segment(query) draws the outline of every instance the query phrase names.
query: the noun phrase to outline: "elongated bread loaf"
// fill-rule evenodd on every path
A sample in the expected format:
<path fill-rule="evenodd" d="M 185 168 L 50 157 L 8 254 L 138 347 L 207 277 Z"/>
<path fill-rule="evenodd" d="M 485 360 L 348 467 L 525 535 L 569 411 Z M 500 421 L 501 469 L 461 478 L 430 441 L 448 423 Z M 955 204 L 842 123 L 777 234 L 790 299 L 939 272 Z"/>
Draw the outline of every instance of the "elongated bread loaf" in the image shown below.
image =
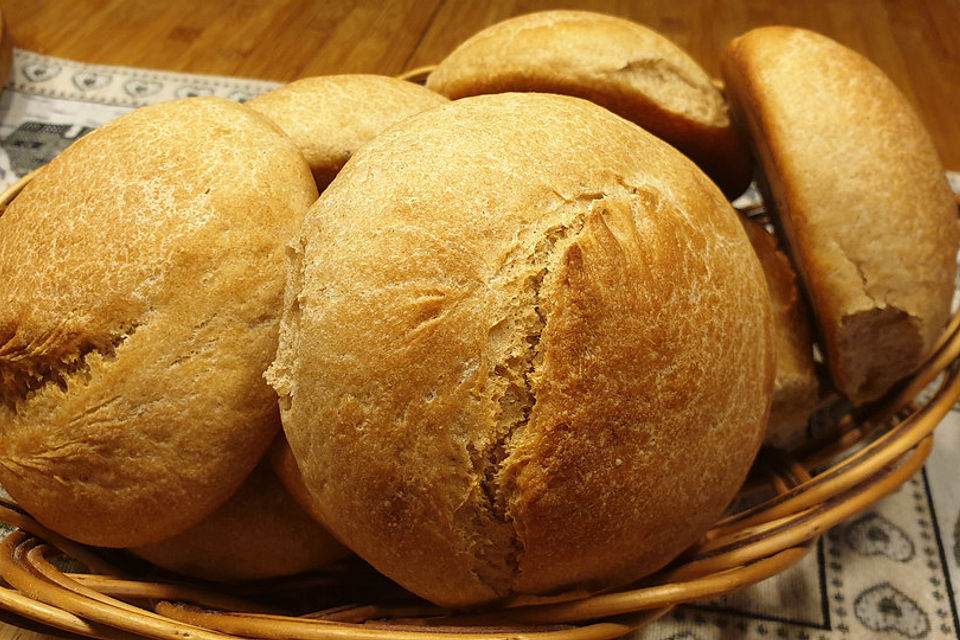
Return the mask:
<path fill-rule="evenodd" d="M 85 543 L 129 548 L 173 536 L 197 523 L 229 498 L 259 461 L 280 427 L 276 398 L 261 376 L 275 353 L 285 270 L 284 249 L 317 192 L 306 163 L 292 141 L 258 113 L 224 98 L 196 98 L 136 110 L 83 137 L 43 169 L 0 217 L 0 482 L 26 510 L 51 529 Z"/>
<path fill-rule="evenodd" d="M 909 103 L 882 71 L 857 53 L 821 35 L 791 27 L 763 27 L 732 41 L 724 53 L 723 66 L 727 90 L 739 119 L 749 131 L 768 186 L 768 196 L 813 306 L 834 385 L 856 405 L 877 399 L 897 381 L 919 366 L 934 344 L 948 317 L 955 279 L 958 238 L 955 203 L 931 140 Z"/>
<path fill-rule="evenodd" d="M 518 16 L 493 25 L 472 36 L 441 61 L 427 79 L 426 87 L 454 99 L 479 94 L 512 91 L 538 91 L 571 95 L 591 100 L 638 124 L 673 145 L 693 159 L 732 198 L 746 190 L 752 176 L 752 162 L 747 148 L 732 128 L 724 98 L 707 73 L 682 49 L 655 31 L 626 19 L 587 11 L 551 10 Z"/>
<path fill-rule="evenodd" d="M 696 539 L 715 521 L 739 488 L 760 444 L 772 392 L 774 361 L 771 309 L 762 271 L 735 213 L 715 185 L 676 149 L 595 104 L 567 96 L 507 93 L 463 99 L 405 120 L 356 152 L 308 214 L 290 266 L 280 349 L 267 377 L 280 395 L 284 430 L 308 491 L 334 535 L 381 571 L 423 597 L 445 605 L 468 606 L 516 594 L 603 587 L 635 579 L 662 566 Z"/>
<path fill-rule="evenodd" d="M 448 102 L 446 98 L 419 85 L 386 76 L 367 74 L 344 74 L 304 78 L 290 83 L 248 101 L 247 105 L 272 120 L 298 144 L 310 166 L 320 190 L 325 188 L 356 149 L 386 128 L 405 117 Z"/>

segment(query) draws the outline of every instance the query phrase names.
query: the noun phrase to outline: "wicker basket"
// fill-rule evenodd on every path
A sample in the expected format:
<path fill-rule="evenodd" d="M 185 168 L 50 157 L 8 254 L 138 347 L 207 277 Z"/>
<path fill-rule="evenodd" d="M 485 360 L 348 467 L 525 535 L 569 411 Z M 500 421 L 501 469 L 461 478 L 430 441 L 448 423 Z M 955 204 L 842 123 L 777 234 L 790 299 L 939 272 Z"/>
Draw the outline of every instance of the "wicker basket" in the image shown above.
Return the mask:
<path fill-rule="evenodd" d="M 735 508 L 704 535 L 700 542 L 659 573 L 629 587 L 597 594 L 573 593 L 551 598 L 518 597 L 494 610 L 466 613 L 440 609 L 407 593 L 358 561 L 349 561 L 315 574 L 229 586 L 187 581 L 162 574 L 120 552 L 84 547 L 45 529 L 15 505 L 0 499 L 0 520 L 14 528 L 0 546 L 0 619 L 23 627 L 51 633 L 110 639 L 138 637 L 205 640 L 239 638 L 413 640 L 539 638 L 546 640 L 599 640 L 619 637 L 652 622 L 678 604 L 713 597 L 749 586 L 788 568 L 803 557 L 822 533 L 896 489 L 921 468 L 932 447 L 932 432 L 960 396 L 960 315 L 954 317 L 926 365 L 877 403 L 854 410 L 838 400 L 820 409 L 820 416 L 829 416 L 823 436 L 793 454 L 772 450 L 762 451 L 737 504 L 753 504 Z M 0 196 L 0 213 L 30 179 L 28 175 Z"/>

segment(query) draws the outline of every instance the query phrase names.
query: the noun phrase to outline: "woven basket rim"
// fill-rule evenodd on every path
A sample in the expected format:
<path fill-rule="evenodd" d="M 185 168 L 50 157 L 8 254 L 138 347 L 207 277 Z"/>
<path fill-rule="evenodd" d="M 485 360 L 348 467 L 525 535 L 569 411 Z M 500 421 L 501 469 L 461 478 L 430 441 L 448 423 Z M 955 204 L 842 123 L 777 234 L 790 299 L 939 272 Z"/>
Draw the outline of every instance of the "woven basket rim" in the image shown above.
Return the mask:
<path fill-rule="evenodd" d="M 473 612 L 449 611 L 417 601 L 397 603 L 372 601 L 301 616 L 286 614 L 262 602 L 187 579 L 172 581 L 132 576 L 102 558 L 98 551 L 63 538 L 42 526 L 11 502 L 0 501 L 0 519 L 15 529 L 0 544 L 0 576 L 10 587 L 0 587 L 0 610 L 54 630 L 95 638 L 181 638 L 188 635 L 199 640 L 234 638 L 317 638 L 348 637 L 372 640 L 497 640 L 522 636 L 555 640 L 601 640 L 620 637 L 659 618 L 675 605 L 729 593 L 779 573 L 804 558 L 822 533 L 893 491 L 918 471 L 930 453 L 934 428 L 960 398 L 960 314 L 955 315 L 926 363 L 877 402 L 839 419 L 833 436 L 796 454 L 769 449 L 756 462 L 753 475 L 763 477 L 772 497 L 724 518 L 705 534 L 701 541 L 660 572 L 633 585 L 598 594 L 578 593 L 549 598 L 517 597 L 492 610 Z M 68 574 L 48 561 L 56 551 L 86 565 L 88 572 Z M 26 175 L 0 195 L 0 214 L 38 172 Z M 337 565 L 310 578 L 335 587 L 345 568 Z M 273 588 L 300 586 L 299 578 L 273 581 Z"/>

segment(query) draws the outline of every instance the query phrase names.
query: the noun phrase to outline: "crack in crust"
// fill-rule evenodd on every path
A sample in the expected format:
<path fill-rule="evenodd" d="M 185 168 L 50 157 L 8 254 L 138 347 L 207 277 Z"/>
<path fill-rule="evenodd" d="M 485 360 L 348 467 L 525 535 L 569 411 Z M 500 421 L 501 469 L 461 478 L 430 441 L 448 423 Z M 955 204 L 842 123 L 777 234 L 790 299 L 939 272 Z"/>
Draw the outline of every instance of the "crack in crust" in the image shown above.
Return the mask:
<path fill-rule="evenodd" d="M 291 411 L 294 390 L 293 379 L 293 366 L 290 360 L 299 352 L 300 334 L 300 326 L 302 317 L 301 298 L 305 273 L 304 256 L 306 249 L 303 235 L 287 246 L 285 252 L 287 263 L 287 285 L 284 290 L 283 311 L 278 327 L 280 347 L 273 362 L 264 374 L 265 379 L 277 392 L 279 405 L 282 415 Z M 283 345 L 290 345 L 284 349 Z"/>
<path fill-rule="evenodd" d="M 542 360 L 540 348 L 541 336 L 549 321 L 549 311 L 541 293 L 569 247 L 575 243 L 583 229 L 585 217 L 583 202 L 596 202 L 601 196 L 592 194 L 573 199 L 564 199 L 561 208 L 575 205 L 577 213 L 548 228 L 528 251 L 513 251 L 508 254 L 495 277 L 499 284 L 518 293 L 511 307 L 512 312 L 491 327 L 488 334 L 489 380 L 496 411 L 494 432 L 486 442 L 471 443 L 467 446 L 478 481 L 482 509 L 504 534 L 497 548 L 483 550 L 479 558 L 489 566 L 475 575 L 499 592 L 509 590 L 520 568 L 523 545 L 510 512 L 509 491 L 504 487 L 503 472 L 513 450 L 529 424 L 536 402 L 536 379 Z M 499 589 L 504 572 L 510 576 L 508 583 Z"/>
<path fill-rule="evenodd" d="M 722 127 L 729 125 L 729 119 L 718 91 L 711 83 L 702 81 L 671 61 L 663 58 L 635 58 L 625 62 L 611 72 L 639 90 L 648 93 L 670 110 L 687 116 L 709 126 Z"/>
<path fill-rule="evenodd" d="M 95 354 L 106 360 L 114 360 L 118 347 L 132 336 L 142 323 L 134 321 L 122 326 L 115 332 L 93 337 L 70 336 L 60 327 L 49 333 L 25 343 L 15 329 L 9 332 L 8 337 L 0 347 L 0 404 L 15 412 L 18 404 L 25 403 L 36 393 L 49 385 L 55 385 L 65 392 L 72 378 L 83 375 L 89 371 L 89 358 Z"/>

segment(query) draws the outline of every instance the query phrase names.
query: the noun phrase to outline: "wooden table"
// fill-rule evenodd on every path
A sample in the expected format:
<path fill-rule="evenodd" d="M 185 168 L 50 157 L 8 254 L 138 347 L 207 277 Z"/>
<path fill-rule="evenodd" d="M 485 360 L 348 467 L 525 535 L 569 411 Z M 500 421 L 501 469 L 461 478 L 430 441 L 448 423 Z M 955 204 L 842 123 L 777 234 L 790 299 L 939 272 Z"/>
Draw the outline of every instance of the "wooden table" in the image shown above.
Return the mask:
<path fill-rule="evenodd" d="M 14 46 L 42 53 L 92 63 L 128 65 L 189 72 L 244 76 L 283 81 L 314 75 L 351 72 L 394 74 L 438 61 L 464 39 L 486 25 L 520 13 L 560 6 L 543 0 L 473 2 L 448 0 L 339 1 L 299 0 L 0 0 Z M 682 46 L 711 73 L 719 74 L 718 56 L 727 40 L 753 27 L 766 24 L 791 24 L 820 31 L 865 54 L 886 71 L 918 108 L 948 168 L 960 171 L 960 0 L 837 0 L 829 2 L 781 2 L 777 0 L 706 0 L 584 1 L 566 0 L 561 6 L 586 8 L 628 17 L 654 28 Z M 0 640 L 38 640 L 52 637 L 0 624 Z"/>
<path fill-rule="evenodd" d="M 887 72 L 919 109 L 948 168 L 960 171 L 960 0 L 845 0 L 790 2 L 771 0 L 612 0 L 551 2 L 538 0 L 472 2 L 464 0 L 338 0 L 0 0 L 16 47 L 92 63 L 119 64 L 182 71 L 246 76 L 281 81 L 313 75 L 350 72 L 393 74 L 439 61 L 461 41 L 486 25 L 520 13 L 560 6 L 587 8 L 628 17 L 658 30 L 684 48 L 711 73 L 719 74 L 718 56 L 727 41 L 752 27 L 765 24 L 790 24 L 818 30 L 865 54 Z"/>

